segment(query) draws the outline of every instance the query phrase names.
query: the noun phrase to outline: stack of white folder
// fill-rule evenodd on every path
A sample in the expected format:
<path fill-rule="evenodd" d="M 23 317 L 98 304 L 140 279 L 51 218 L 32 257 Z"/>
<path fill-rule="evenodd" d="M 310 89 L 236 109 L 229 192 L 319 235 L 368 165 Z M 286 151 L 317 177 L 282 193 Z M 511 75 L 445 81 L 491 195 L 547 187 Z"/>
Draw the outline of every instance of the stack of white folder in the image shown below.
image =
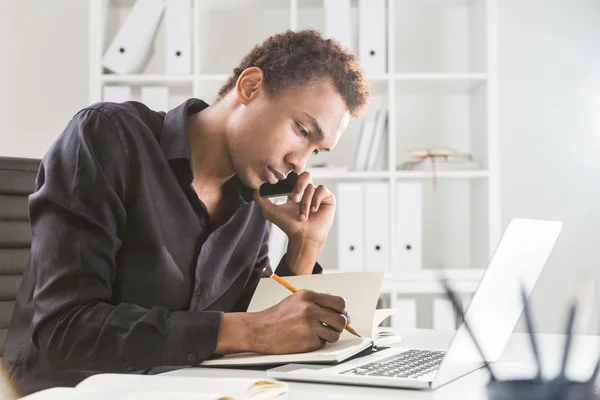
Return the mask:
<path fill-rule="evenodd" d="M 386 73 L 387 54 L 386 53 L 387 33 L 386 29 L 387 23 L 386 0 L 358 0 L 358 46 L 354 45 L 351 27 L 351 0 L 324 0 L 324 36 L 337 40 L 342 46 L 352 51 L 358 48 L 358 57 L 364 69 L 367 74 L 382 74 Z"/>
<path fill-rule="evenodd" d="M 164 17 L 165 23 L 165 47 L 164 52 L 166 74 L 177 75 L 191 74 L 192 46 L 192 27 L 191 0 L 137 0 L 133 6 L 119 30 L 109 45 L 102 59 L 102 66 L 112 73 L 122 75 L 143 73 L 155 51 L 155 38 Z M 169 91 L 167 87 L 159 86 L 146 86 L 141 88 L 140 95 L 141 102 L 153 109 L 159 111 L 167 111 L 169 107 Z M 120 102 L 132 100 L 133 96 L 131 86 L 113 86 L 109 85 L 103 88 L 103 101 Z"/>

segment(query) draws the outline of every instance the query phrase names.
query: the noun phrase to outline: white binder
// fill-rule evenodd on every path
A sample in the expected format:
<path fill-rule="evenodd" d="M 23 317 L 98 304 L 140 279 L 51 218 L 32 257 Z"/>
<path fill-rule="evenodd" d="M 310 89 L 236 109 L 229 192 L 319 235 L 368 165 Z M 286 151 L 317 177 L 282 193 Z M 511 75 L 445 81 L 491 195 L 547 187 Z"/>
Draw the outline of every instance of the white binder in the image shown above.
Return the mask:
<path fill-rule="evenodd" d="M 397 256 L 398 262 L 396 268 L 403 270 L 413 270 L 420 269 L 422 264 L 422 184 L 415 182 L 398 182 L 396 188 L 396 210 Z"/>
<path fill-rule="evenodd" d="M 165 23 L 166 32 L 165 33 L 165 66 L 167 74 L 191 74 L 192 56 L 192 11 L 191 0 L 166 0 Z"/>
<path fill-rule="evenodd" d="M 365 265 L 367 270 L 388 270 L 390 265 L 390 236 L 389 231 L 390 227 L 389 214 L 389 187 L 387 183 L 377 182 L 369 182 L 364 184 L 365 206 L 365 250 L 366 256 Z"/>
<path fill-rule="evenodd" d="M 165 111 L 165 112 L 169 110 L 169 90 L 167 87 L 159 86 L 150 86 L 146 87 L 141 87 L 141 102 L 147 106 L 151 109 L 155 111 Z"/>
<path fill-rule="evenodd" d="M 387 117 L 388 113 L 387 109 L 382 109 L 377 112 L 376 122 L 373 131 L 373 136 L 371 145 L 369 149 L 367 160 L 366 170 L 373 170 L 375 169 L 378 156 L 381 150 L 381 146 L 383 139 L 385 135 L 387 124 Z"/>
<path fill-rule="evenodd" d="M 359 59 L 364 69 L 367 74 L 382 74 L 386 72 L 386 21 L 386 0 L 359 0 L 358 5 L 358 51 Z"/>
<path fill-rule="evenodd" d="M 331 38 L 337 40 L 341 46 L 351 50 L 353 49 L 351 37 L 351 30 L 350 26 L 351 20 L 351 0 L 324 0 L 323 3 L 325 20 L 324 23 L 324 36 L 327 38 Z"/>
<path fill-rule="evenodd" d="M 154 51 L 154 42 L 157 30 L 160 23 L 164 9 L 164 0 L 137 0 L 133 6 L 126 19 L 115 37 L 112 41 L 102 59 L 102 65 L 109 70 L 118 74 L 132 74 L 142 72 L 145 68 Z"/>
<path fill-rule="evenodd" d="M 335 217 L 337 221 L 338 235 L 338 268 L 342 271 L 355 271 L 364 270 L 365 261 L 364 240 L 364 194 L 363 185 L 359 183 L 341 183 L 337 185 L 337 208 Z"/>
<path fill-rule="evenodd" d="M 450 300 L 444 299 L 434 299 L 433 306 L 433 329 L 438 330 L 452 330 L 456 329 L 456 326 L 454 310 L 452 304 Z"/>
<path fill-rule="evenodd" d="M 397 312 L 391 316 L 392 322 L 391 324 L 394 331 L 398 331 L 416 329 L 417 327 L 417 304 L 415 299 L 397 299 L 395 294 L 392 294 L 392 308 L 396 308 Z"/>
<path fill-rule="evenodd" d="M 122 86 L 103 86 L 103 101 L 108 102 L 112 102 L 119 103 L 132 100 L 132 91 L 130 86 Z"/>

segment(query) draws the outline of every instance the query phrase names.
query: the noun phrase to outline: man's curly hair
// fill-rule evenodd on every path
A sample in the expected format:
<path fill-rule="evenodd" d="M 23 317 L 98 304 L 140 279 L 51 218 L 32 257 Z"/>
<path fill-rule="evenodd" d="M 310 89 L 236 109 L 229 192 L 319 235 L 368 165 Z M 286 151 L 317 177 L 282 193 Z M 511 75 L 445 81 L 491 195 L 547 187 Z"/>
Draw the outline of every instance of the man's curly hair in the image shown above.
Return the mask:
<path fill-rule="evenodd" d="M 313 30 L 289 31 L 271 36 L 261 44 L 254 47 L 251 52 L 244 57 L 238 67 L 233 70 L 233 74 L 220 89 L 217 97 L 218 101 L 234 88 L 239 77 L 244 70 L 251 67 L 260 67 L 264 74 L 264 82 L 268 95 L 277 96 L 286 88 L 296 85 L 302 85 L 316 78 L 330 78 L 344 100 L 352 116 L 356 117 L 360 115 L 370 100 L 370 84 L 365 78 L 363 70 L 356 56 L 341 47 L 337 41 L 323 38 L 319 32 Z"/>

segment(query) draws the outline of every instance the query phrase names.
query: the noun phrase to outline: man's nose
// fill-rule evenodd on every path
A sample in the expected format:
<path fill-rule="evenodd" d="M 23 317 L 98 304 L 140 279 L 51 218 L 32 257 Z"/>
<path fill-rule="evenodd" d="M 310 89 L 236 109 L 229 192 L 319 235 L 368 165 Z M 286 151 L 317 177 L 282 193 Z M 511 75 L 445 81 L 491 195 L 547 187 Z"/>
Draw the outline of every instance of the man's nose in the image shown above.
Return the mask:
<path fill-rule="evenodd" d="M 289 158 L 288 165 L 294 173 L 300 174 L 305 171 L 308 160 L 309 159 L 312 152 L 307 155 L 296 154 L 296 155 Z"/>

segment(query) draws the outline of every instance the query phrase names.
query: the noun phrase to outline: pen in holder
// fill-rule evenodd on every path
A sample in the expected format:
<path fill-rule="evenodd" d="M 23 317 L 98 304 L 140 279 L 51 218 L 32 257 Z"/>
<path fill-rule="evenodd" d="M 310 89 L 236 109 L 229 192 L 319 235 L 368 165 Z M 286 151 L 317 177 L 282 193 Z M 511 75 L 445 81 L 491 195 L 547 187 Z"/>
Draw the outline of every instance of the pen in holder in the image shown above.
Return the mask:
<path fill-rule="evenodd" d="M 577 381 L 569 380 L 566 376 L 566 369 L 570 352 L 573 333 L 573 327 L 578 303 L 574 300 L 569 310 L 566 330 L 566 337 L 560 371 L 559 375 L 551 379 L 543 379 L 542 370 L 538 347 L 534 329 L 532 316 L 530 312 L 524 287 L 521 288 L 521 295 L 524 308 L 524 313 L 531 346 L 537 369 L 537 373 L 534 379 L 520 379 L 502 380 L 498 379 L 487 359 L 478 341 L 465 318 L 463 310 L 459 303 L 457 295 L 450 287 L 446 279 L 442 278 L 441 283 L 455 311 L 463 322 L 465 328 L 469 334 L 490 375 L 490 380 L 487 385 L 487 395 L 489 400 L 595 400 L 600 398 L 596 391 L 595 382 L 600 370 L 600 357 L 589 379 L 584 381 Z"/>

